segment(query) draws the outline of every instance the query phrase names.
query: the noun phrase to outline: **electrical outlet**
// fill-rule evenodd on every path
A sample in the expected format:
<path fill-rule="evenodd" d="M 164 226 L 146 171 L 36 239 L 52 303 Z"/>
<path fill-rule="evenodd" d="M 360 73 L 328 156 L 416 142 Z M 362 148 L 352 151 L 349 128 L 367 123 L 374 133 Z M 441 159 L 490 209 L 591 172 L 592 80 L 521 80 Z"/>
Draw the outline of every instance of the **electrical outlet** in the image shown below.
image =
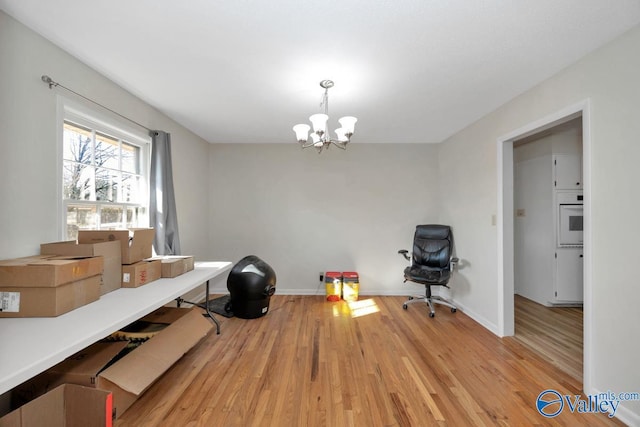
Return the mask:
<path fill-rule="evenodd" d="M 323 282 L 324 278 L 324 272 L 319 272 L 319 281 L 322 282 Z"/>

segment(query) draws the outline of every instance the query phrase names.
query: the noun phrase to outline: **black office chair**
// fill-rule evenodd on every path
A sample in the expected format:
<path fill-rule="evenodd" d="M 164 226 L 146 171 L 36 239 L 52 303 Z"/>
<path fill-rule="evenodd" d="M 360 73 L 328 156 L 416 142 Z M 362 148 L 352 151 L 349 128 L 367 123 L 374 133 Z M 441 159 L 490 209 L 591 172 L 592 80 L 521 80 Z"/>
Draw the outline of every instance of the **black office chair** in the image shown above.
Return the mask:
<path fill-rule="evenodd" d="M 417 302 L 424 302 L 428 304 L 430 317 L 435 317 L 434 303 L 450 307 L 452 314 L 457 311 L 457 307 L 450 302 L 438 296 L 432 296 L 431 286 L 443 286 L 447 287 L 459 258 L 453 256 L 454 245 L 452 232 L 450 227 L 445 225 L 418 225 L 415 232 L 412 253 L 410 257 L 407 250 L 401 250 L 397 252 L 413 262 L 404 271 L 404 282 L 409 281 L 425 285 L 425 296 L 412 296 L 403 303 L 403 309 L 407 309 L 409 304 Z"/>

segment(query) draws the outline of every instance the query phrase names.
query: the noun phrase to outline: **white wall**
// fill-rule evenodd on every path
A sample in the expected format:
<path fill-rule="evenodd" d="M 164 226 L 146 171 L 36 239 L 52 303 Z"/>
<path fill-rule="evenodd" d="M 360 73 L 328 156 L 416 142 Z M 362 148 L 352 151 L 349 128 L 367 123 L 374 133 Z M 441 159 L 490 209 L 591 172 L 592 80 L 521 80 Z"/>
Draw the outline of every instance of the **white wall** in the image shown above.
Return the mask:
<path fill-rule="evenodd" d="M 640 352 L 640 311 L 637 306 L 640 296 L 636 269 L 640 229 L 637 225 L 637 213 L 640 208 L 638 195 L 640 145 L 640 26 L 508 103 L 440 144 L 440 179 L 450 175 L 454 177 L 455 187 L 443 197 L 442 221 L 452 224 L 457 231 L 456 239 L 459 253 L 470 260 L 463 278 L 469 283 L 459 290 L 454 282 L 454 296 L 479 320 L 495 331 L 499 322 L 497 266 L 497 230 L 490 220 L 497 210 L 497 139 L 588 98 L 591 103 L 590 135 L 592 144 L 591 157 L 590 194 L 584 194 L 592 200 L 592 265 L 585 267 L 592 272 L 593 302 L 591 343 L 593 351 L 591 378 L 593 390 L 621 392 L 640 390 L 640 372 L 637 356 Z M 623 402 L 621 413 L 631 425 L 640 425 L 640 402 Z"/>
<path fill-rule="evenodd" d="M 207 176 L 209 144 L 182 127 L 13 19 L 0 10 L 0 197 L 3 203 L 0 212 L 0 259 L 38 254 L 40 243 L 59 240 L 57 218 L 59 180 L 56 147 L 56 93 L 73 98 L 69 93 L 60 89 L 51 90 L 40 79 L 44 73 L 64 85 L 150 128 L 164 130 L 172 134 L 174 181 L 183 252 L 203 259 L 208 253 L 206 231 L 209 223 L 207 210 L 208 182 L 200 178 Z"/>
<path fill-rule="evenodd" d="M 415 226 L 420 223 L 437 222 L 442 190 L 437 178 L 437 147 L 429 144 L 369 144 L 353 142 L 346 151 L 334 148 L 319 155 L 313 149 L 301 150 L 294 141 L 289 144 L 212 144 L 210 151 L 210 222 L 211 258 L 235 261 L 249 254 L 260 256 L 276 270 L 278 293 L 325 294 L 324 285 L 319 286 L 318 273 L 322 271 L 359 271 L 362 294 L 407 294 L 413 286 L 402 283 L 402 272 L 407 263 L 396 251 L 411 248 Z"/>

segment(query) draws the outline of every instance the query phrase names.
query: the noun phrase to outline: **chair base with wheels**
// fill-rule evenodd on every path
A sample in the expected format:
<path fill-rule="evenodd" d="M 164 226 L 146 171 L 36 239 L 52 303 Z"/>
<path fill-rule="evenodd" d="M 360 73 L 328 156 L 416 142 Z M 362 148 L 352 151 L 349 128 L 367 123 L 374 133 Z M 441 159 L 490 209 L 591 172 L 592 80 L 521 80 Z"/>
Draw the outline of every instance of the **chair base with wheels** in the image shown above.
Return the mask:
<path fill-rule="evenodd" d="M 457 307 L 449 301 L 441 297 L 437 296 L 432 296 L 429 286 L 428 288 L 427 286 L 425 296 L 409 296 L 407 300 L 403 304 L 403 309 L 408 309 L 408 305 L 419 302 L 423 302 L 427 304 L 429 308 L 429 317 L 434 317 L 435 315 L 434 304 L 438 304 L 443 305 L 449 307 L 452 313 L 454 313 L 457 311 Z"/>

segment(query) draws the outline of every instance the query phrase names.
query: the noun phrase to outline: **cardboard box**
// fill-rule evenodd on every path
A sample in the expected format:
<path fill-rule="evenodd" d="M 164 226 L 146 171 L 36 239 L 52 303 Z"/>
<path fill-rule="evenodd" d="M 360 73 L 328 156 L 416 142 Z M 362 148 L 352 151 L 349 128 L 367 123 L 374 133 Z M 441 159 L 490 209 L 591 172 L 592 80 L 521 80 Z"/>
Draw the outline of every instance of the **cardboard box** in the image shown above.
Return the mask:
<path fill-rule="evenodd" d="M 88 244 L 78 244 L 74 241 L 66 241 L 43 244 L 39 245 L 41 254 L 84 256 L 102 256 L 104 260 L 104 265 L 103 278 L 100 293 L 103 295 L 121 287 L 121 276 L 122 272 L 121 255 L 121 248 L 120 243 L 116 241 Z"/>
<path fill-rule="evenodd" d="M 169 324 L 166 328 L 99 374 L 97 380 L 97 388 L 113 392 L 114 409 L 117 417 L 123 413 L 163 374 L 188 351 L 207 335 L 213 326 L 211 321 L 203 316 L 200 308 L 190 309 L 163 307 L 140 320 L 159 323 L 165 322 Z"/>
<path fill-rule="evenodd" d="M 111 241 L 119 241 L 121 245 L 121 264 L 132 264 L 152 256 L 152 245 L 155 233 L 154 228 L 135 228 L 126 230 L 78 230 L 78 244 L 87 244 Z"/>
<path fill-rule="evenodd" d="M 41 380 L 45 378 L 47 389 L 51 389 L 65 383 L 81 385 L 88 387 L 95 387 L 98 374 L 127 347 L 128 342 L 124 341 L 99 341 L 71 356 L 43 373 Z"/>
<path fill-rule="evenodd" d="M 123 341 L 99 341 L 69 357 L 62 362 L 26 381 L 13 389 L 11 395 L 12 407 L 17 408 L 29 402 L 51 390 L 63 384 L 73 384 L 95 388 L 98 374 L 113 360 L 127 348 L 129 342 Z"/>
<path fill-rule="evenodd" d="M 64 382 L 85 385 L 113 392 L 113 408 L 114 418 L 119 416 L 177 361 L 209 333 L 213 326 L 212 322 L 203 316 L 201 310 L 197 308 L 190 309 L 170 307 L 163 307 L 138 320 L 150 323 L 167 324 L 162 330 L 153 334 L 152 338 L 127 353 L 128 341 L 105 341 L 96 343 L 68 358 L 62 362 L 14 389 L 14 403 L 40 395 Z"/>
<path fill-rule="evenodd" d="M 0 419 L 0 427 L 112 427 L 112 394 L 107 391 L 70 384 L 65 384 L 56 388 L 10 413 Z"/>
<path fill-rule="evenodd" d="M 194 269 L 194 260 L 193 256 L 158 256 L 151 259 L 160 260 L 162 264 L 162 269 L 161 278 L 173 278 L 183 274 Z"/>
<path fill-rule="evenodd" d="M 54 317 L 65 313 L 99 299 L 102 276 L 99 275 L 69 283 L 54 287 L 44 287 L 40 288 L 28 287 L 8 287 L 0 286 L 0 318 L 15 317 Z"/>
<path fill-rule="evenodd" d="M 122 265 L 122 287 L 127 288 L 132 288 L 139 287 L 161 278 L 161 271 L 162 265 L 160 260 L 144 260 L 131 265 Z"/>
<path fill-rule="evenodd" d="M 0 287 L 34 287 L 38 288 L 49 287 L 55 287 L 75 281 L 102 274 L 104 267 L 104 261 L 102 257 L 84 257 L 41 255 L 0 261 Z"/>

